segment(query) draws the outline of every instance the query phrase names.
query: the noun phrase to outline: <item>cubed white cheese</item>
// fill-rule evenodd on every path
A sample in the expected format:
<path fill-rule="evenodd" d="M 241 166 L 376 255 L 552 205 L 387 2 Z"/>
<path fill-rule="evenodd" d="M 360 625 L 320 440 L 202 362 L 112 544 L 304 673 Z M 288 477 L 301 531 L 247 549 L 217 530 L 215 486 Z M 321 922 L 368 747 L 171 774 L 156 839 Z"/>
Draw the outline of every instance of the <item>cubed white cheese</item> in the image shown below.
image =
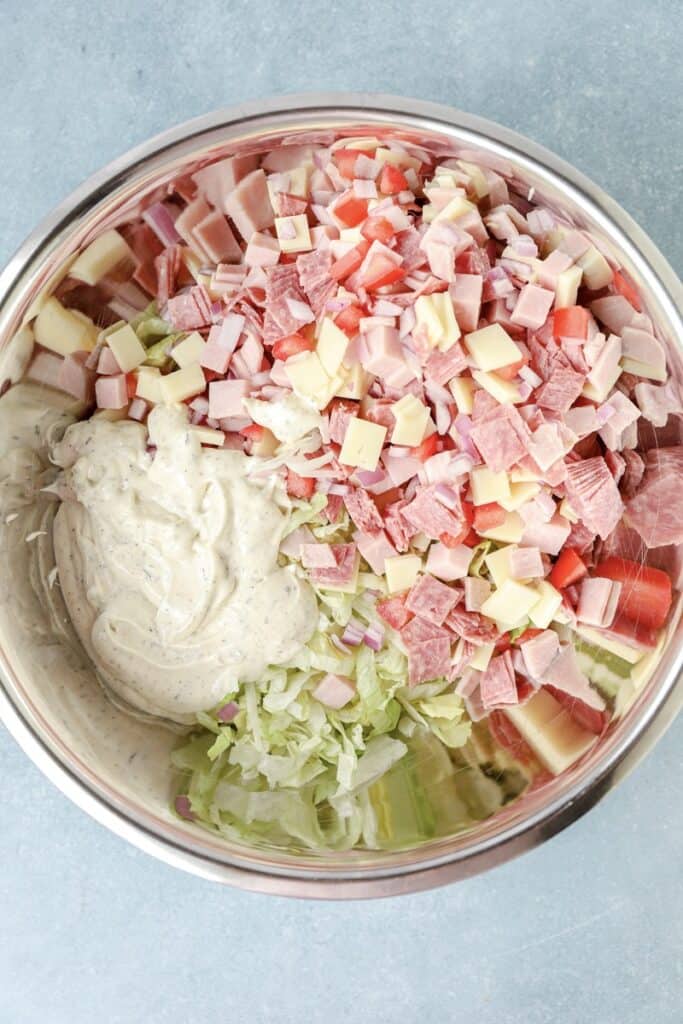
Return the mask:
<path fill-rule="evenodd" d="M 520 543 L 525 529 L 525 525 L 518 513 L 514 512 L 506 512 L 505 519 L 501 524 L 481 532 L 481 537 L 511 544 Z"/>
<path fill-rule="evenodd" d="M 422 566 L 422 561 L 420 557 L 415 555 L 398 555 L 385 558 L 385 573 L 389 593 L 397 593 L 409 589 L 417 578 Z"/>
<path fill-rule="evenodd" d="M 387 431 L 385 427 L 353 416 L 349 421 L 339 458 L 342 464 L 354 466 L 368 470 L 376 469 Z"/>
<path fill-rule="evenodd" d="M 470 474 L 470 481 L 473 503 L 478 506 L 492 502 L 499 502 L 510 497 L 510 485 L 508 475 L 503 471 L 495 473 L 486 466 L 479 466 L 473 468 Z"/>
<path fill-rule="evenodd" d="M 482 672 L 486 670 L 493 654 L 495 645 L 492 643 L 486 643 L 478 646 L 472 658 L 470 659 L 468 667 Z"/>
<path fill-rule="evenodd" d="M 488 195 L 490 190 L 488 182 L 483 171 L 479 166 L 459 159 L 458 164 L 463 171 L 469 176 L 476 195 L 480 199 Z"/>
<path fill-rule="evenodd" d="M 446 351 L 460 338 L 460 329 L 456 319 L 452 299 L 448 291 L 420 296 L 415 303 L 415 310 L 417 325 L 424 328 L 430 344 L 442 351 Z"/>
<path fill-rule="evenodd" d="M 517 549 L 517 545 L 512 544 L 503 547 L 486 555 L 485 560 L 485 564 L 489 572 L 491 578 L 496 588 L 500 588 L 506 580 L 511 579 L 510 560 L 510 556 L 513 551 Z"/>
<path fill-rule="evenodd" d="M 141 366 L 137 373 L 136 395 L 148 402 L 154 404 L 158 404 L 163 401 L 163 397 L 161 387 L 161 373 L 159 369 L 155 367 L 151 367 Z"/>
<path fill-rule="evenodd" d="M 517 582 L 507 578 L 501 586 L 494 591 L 483 604 L 481 610 L 484 615 L 495 620 L 506 628 L 510 628 L 530 613 L 529 612 L 538 601 L 538 594 L 535 588 Z"/>
<path fill-rule="evenodd" d="M 191 434 L 202 444 L 217 447 L 222 447 L 225 439 L 225 435 L 223 431 L 213 429 L 208 427 L 192 425 L 190 429 Z"/>
<path fill-rule="evenodd" d="M 585 253 L 577 259 L 576 264 L 583 270 L 583 278 L 588 288 L 592 290 L 598 290 L 610 284 L 613 278 L 613 273 L 606 259 L 595 246 L 591 245 Z"/>
<path fill-rule="evenodd" d="M 324 408 L 328 403 L 331 397 L 330 390 L 332 383 L 330 376 L 326 373 L 316 352 L 306 352 L 287 361 L 284 369 L 296 393 L 311 400 L 319 409 Z"/>
<path fill-rule="evenodd" d="M 65 308 L 55 297 L 51 296 L 44 303 L 34 323 L 34 333 L 36 342 L 44 347 L 65 357 L 77 351 L 91 351 L 95 347 L 98 331 L 94 323 L 88 318 Z"/>
<path fill-rule="evenodd" d="M 572 306 L 576 304 L 578 289 L 581 283 L 583 272 L 580 266 L 572 266 L 558 275 L 555 290 L 555 297 L 554 308 L 557 309 Z"/>
<path fill-rule="evenodd" d="M 324 370 L 331 378 L 337 374 L 341 366 L 349 344 L 349 340 L 346 334 L 340 330 L 330 317 L 325 317 L 322 322 L 317 340 L 317 353 Z"/>
<path fill-rule="evenodd" d="M 396 151 L 380 147 L 375 150 L 374 159 L 381 164 L 388 163 L 398 166 L 412 168 L 417 171 L 421 168 L 421 162 L 418 158 L 414 157 L 403 151 Z"/>
<path fill-rule="evenodd" d="M 464 196 L 456 195 L 434 218 L 435 221 L 455 221 L 469 212 L 476 209 L 475 205 Z"/>
<path fill-rule="evenodd" d="M 287 253 L 309 251 L 312 247 L 308 222 L 305 214 L 275 218 L 275 227 L 281 251 Z"/>
<path fill-rule="evenodd" d="M 342 380 L 342 384 L 335 393 L 337 396 L 358 400 L 364 398 L 368 391 L 375 377 L 365 370 L 360 363 L 355 363 L 350 367 L 342 366 L 338 375 Z"/>
<path fill-rule="evenodd" d="M 466 335 L 464 339 L 467 349 L 481 371 L 492 371 L 516 362 L 521 358 L 521 351 L 514 341 L 500 324 L 492 324 Z"/>
<path fill-rule="evenodd" d="M 206 381 L 201 367 L 195 363 L 164 376 L 160 379 L 161 392 L 164 403 L 169 404 L 182 402 L 186 399 L 202 393 L 206 388 Z"/>
<path fill-rule="evenodd" d="M 469 415 L 473 412 L 474 384 L 471 378 L 461 377 L 452 378 L 448 385 L 451 392 L 456 403 L 457 409 L 460 414 Z"/>
<path fill-rule="evenodd" d="M 121 262 L 126 259 L 132 259 L 133 254 L 130 248 L 118 231 L 110 229 L 99 236 L 78 256 L 70 268 L 69 275 L 90 285 L 95 285 Z"/>
<path fill-rule="evenodd" d="M 512 381 L 505 380 L 494 372 L 488 372 L 475 370 L 471 373 L 475 381 L 490 394 L 494 397 L 499 404 L 518 404 L 523 402 L 516 384 Z"/>
<path fill-rule="evenodd" d="M 200 333 L 195 331 L 174 346 L 171 355 L 173 359 L 179 367 L 183 368 L 193 363 L 199 363 L 206 344 Z"/>
<path fill-rule="evenodd" d="M 508 498 L 504 498 L 499 500 L 500 505 L 507 511 L 516 511 L 528 501 L 535 497 L 540 491 L 540 485 L 532 482 L 517 482 L 510 484 L 510 494 Z"/>
<path fill-rule="evenodd" d="M 625 356 L 621 361 L 621 368 L 626 372 L 639 376 L 661 382 L 667 381 L 667 373 L 665 368 L 642 362 Z"/>
<path fill-rule="evenodd" d="M 582 729 L 577 725 L 565 709 L 546 690 L 541 689 L 530 697 L 524 705 L 505 707 L 504 712 L 536 754 L 539 759 L 550 772 L 557 775 L 567 769 L 597 742 L 597 736 Z"/>
<path fill-rule="evenodd" d="M 409 446 L 414 447 L 420 444 L 424 438 L 430 414 L 428 408 L 413 395 L 409 394 L 403 396 L 399 401 L 393 404 L 392 409 L 395 419 L 395 423 L 391 437 L 392 443 L 401 446 Z"/>
<path fill-rule="evenodd" d="M 536 628 L 545 629 L 550 625 L 562 603 L 562 595 L 548 582 L 544 580 L 537 584 L 538 600 L 528 613 L 530 619 Z"/>
<path fill-rule="evenodd" d="M 146 355 L 146 350 L 139 340 L 135 332 L 131 326 L 127 324 L 123 327 L 107 336 L 107 343 L 122 372 L 127 373 L 135 369 L 145 361 Z"/>

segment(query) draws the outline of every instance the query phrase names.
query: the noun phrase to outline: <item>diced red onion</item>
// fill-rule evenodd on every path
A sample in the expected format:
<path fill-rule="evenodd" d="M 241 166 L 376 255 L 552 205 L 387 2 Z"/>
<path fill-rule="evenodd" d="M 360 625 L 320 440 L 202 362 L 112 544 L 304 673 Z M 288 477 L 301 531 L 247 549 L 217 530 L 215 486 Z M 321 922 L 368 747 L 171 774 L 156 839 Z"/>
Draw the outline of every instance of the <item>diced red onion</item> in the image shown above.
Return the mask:
<path fill-rule="evenodd" d="M 226 723 L 232 722 L 239 712 L 239 705 L 233 701 L 230 701 L 217 710 L 216 717 L 219 721 Z"/>
<path fill-rule="evenodd" d="M 452 488 L 447 485 L 439 482 L 435 487 L 434 492 L 434 497 L 443 505 L 451 511 L 459 507 L 459 496 Z"/>
<path fill-rule="evenodd" d="M 163 203 L 158 202 L 153 204 L 144 211 L 142 215 L 143 219 L 154 232 L 165 247 L 175 244 L 180 241 L 180 236 L 176 230 L 174 224 L 174 219 L 171 215 L 169 208 Z"/>
<path fill-rule="evenodd" d="M 362 178 L 356 178 L 353 182 L 353 191 L 355 196 L 359 198 L 372 199 L 377 198 L 377 189 L 374 181 Z"/>
<path fill-rule="evenodd" d="M 527 223 L 532 234 L 538 236 L 546 233 L 552 230 L 555 225 L 555 219 L 548 209 L 542 208 L 534 208 L 527 215 Z"/>
<path fill-rule="evenodd" d="M 358 646 L 362 642 L 365 631 L 364 625 L 356 619 L 352 617 L 347 624 L 342 635 L 342 642 L 350 646 Z"/>
<path fill-rule="evenodd" d="M 372 471 L 366 470 L 358 470 L 355 475 L 364 488 L 383 481 L 386 479 L 386 473 L 382 469 L 377 469 Z"/>
<path fill-rule="evenodd" d="M 329 488 L 328 493 L 341 496 L 345 495 L 349 493 L 351 489 L 349 485 L 345 484 L 333 483 Z"/>
<path fill-rule="evenodd" d="M 185 794 L 176 796 L 175 801 L 175 809 L 178 815 L 188 821 L 193 821 L 197 818 L 192 810 L 189 797 Z"/>
<path fill-rule="evenodd" d="M 337 634 L 332 633 L 330 636 L 331 641 L 334 646 L 343 653 L 348 654 L 352 652 L 349 646 L 347 646 Z"/>
<path fill-rule="evenodd" d="M 363 638 L 364 643 L 373 650 L 377 652 L 382 648 L 385 632 L 383 627 L 378 623 L 371 623 L 365 631 Z"/>
<path fill-rule="evenodd" d="M 199 412 L 203 415 L 208 415 L 209 407 L 208 399 L 203 396 L 198 396 L 189 403 L 189 408 L 194 411 Z"/>
<path fill-rule="evenodd" d="M 443 402 L 439 401 L 435 403 L 435 423 L 437 432 L 440 436 L 444 436 L 448 432 L 451 422 L 451 412 L 448 405 Z"/>
<path fill-rule="evenodd" d="M 142 399 L 136 396 L 130 403 L 128 411 L 128 416 L 132 419 L 140 422 L 144 420 L 148 412 L 148 407 L 146 402 Z"/>
<path fill-rule="evenodd" d="M 527 365 L 522 366 L 518 372 L 519 377 L 532 388 L 538 387 L 543 383 L 542 378 Z"/>
<path fill-rule="evenodd" d="M 278 224 L 278 238 L 286 240 L 291 240 L 296 238 L 297 233 L 295 224 L 290 220 L 286 218 L 281 218 Z"/>
<path fill-rule="evenodd" d="M 326 309 L 331 312 L 341 312 L 353 303 L 353 299 L 349 297 L 350 298 L 332 298 L 327 300 L 326 305 Z"/>
<path fill-rule="evenodd" d="M 316 318 L 310 306 L 303 301 L 287 297 L 286 302 L 292 316 L 298 321 L 304 324 L 314 322 Z"/>
<path fill-rule="evenodd" d="M 371 180 L 374 185 L 374 179 L 379 175 L 381 168 L 380 163 L 376 160 L 367 156 L 361 152 L 354 163 L 354 172 L 355 178 Z"/>

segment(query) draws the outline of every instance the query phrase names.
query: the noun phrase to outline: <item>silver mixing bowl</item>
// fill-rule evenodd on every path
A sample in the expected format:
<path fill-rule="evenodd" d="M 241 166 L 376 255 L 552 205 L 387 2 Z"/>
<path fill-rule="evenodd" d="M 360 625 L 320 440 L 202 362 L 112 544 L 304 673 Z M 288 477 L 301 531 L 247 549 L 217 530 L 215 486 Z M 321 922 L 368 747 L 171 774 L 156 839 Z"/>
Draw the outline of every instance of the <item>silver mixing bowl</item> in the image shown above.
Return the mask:
<path fill-rule="evenodd" d="M 170 774 L 167 758 L 173 740 L 162 730 L 130 724 L 99 693 L 96 682 L 56 650 L 31 641 L 41 623 L 30 622 L 9 589 L 9 597 L 0 603 L 0 713 L 6 726 L 34 763 L 75 803 L 120 836 L 167 862 L 213 880 L 263 892 L 321 898 L 384 896 L 436 886 L 480 872 L 541 843 L 584 813 L 631 770 L 670 724 L 681 702 L 682 631 L 679 618 L 657 669 L 623 718 L 586 759 L 551 783 L 523 797 L 469 831 L 409 848 L 316 855 L 231 843 L 178 820 L 169 810 Z M 516 179 L 548 205 L 561 207 L 604 246 L 639 284 L 646 306 L 677 365 L 683 346 L 679 281 L 651 240 L 605 192 L 558 157 L 514 132 L 477 117 L 431 103 L 367 94 L 323 94 L 266 100 L 212 113 L 167 131 L 124 155 L 86 181 L 32 233 L 0 276 L 0 358 L 31 301 L 71 253 L 105 225 L 115 224 L 133 215 L 139 198 L 195 167 L 265 137 L 273 142 L 320 130 L 354 127 L 354 134 L 391 133 L 508 163 Z M 125 737 L 103 752 L 101 737 Z"/>

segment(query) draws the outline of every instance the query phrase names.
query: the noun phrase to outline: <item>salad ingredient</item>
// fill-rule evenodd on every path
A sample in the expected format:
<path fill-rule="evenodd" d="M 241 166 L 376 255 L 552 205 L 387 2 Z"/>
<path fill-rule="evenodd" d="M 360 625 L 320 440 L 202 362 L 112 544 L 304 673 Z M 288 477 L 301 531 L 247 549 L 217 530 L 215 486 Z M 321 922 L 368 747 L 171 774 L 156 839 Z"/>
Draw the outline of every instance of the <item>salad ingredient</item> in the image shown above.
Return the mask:
<path fill-rule="evenodd" d="M 617 603 L 619 612 L 631 621 L 655 629 L 661 628 L 668 618 L 673 598 L 670 578 L 664 571 L 622 558 L 612 556 L 599 563 L 594 570 L 597 577 L 616 582 Z M 609 625 L 612 623 L 592 623 L 596 625 Z"/>

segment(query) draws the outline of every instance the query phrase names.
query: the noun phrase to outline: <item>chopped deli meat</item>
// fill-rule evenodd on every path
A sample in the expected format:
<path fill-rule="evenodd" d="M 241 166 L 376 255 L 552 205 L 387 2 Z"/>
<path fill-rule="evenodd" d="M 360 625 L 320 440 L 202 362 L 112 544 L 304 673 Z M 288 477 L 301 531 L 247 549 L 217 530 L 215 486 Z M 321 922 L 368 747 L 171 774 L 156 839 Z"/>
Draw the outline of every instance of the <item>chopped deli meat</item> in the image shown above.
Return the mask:
<path fill-rule="evenodd" d="M 357 728 L 344 752 L 374 742 L 368 731 L 395 714 L 362 705 L 396 683 L 395 676 L 358 687 L 350 667 L 356 654 L 394 645 L 411 691 L 401 689 L 399 702 L 420 701 L 414 713 L 442 740 L 453 733 L 453 702 L 463 698 L 463 721 L 489 718 L 492 736 L 530 772 L 539 764 L 558 772 L 582 756 L 613 714 L 598 690 L 612 695 L 667 623 L 682 569 L 683 401 L 680 385 L 636 289 L 607 253 L 560 213 L 534 203 L 503 162 L 391 139 L 344 139 L 328 131 L 216 161 L 154 196 L 139 220 L 104 234 L 42 307 L 33 326 L 35 345 L 26 376 L 35 384 L 63 390 L 111 419 L 135 420 L 143 431 L 156 404 L 185 404 L 195 444 L 238 452 L 296 522 L 278 546 L 280 563 L 315 587 L 328 646 L 317 648 L 306 690 L 319 717 L 329 708 L 339 729 Z M 218 719 L 227 730 L 241 727 L 238 696 L 230 719 Z M 436 682 L 439 695 L 425 698 L 421 684 Z M 298 724 L 309 713 L 297 697 Z"/>

